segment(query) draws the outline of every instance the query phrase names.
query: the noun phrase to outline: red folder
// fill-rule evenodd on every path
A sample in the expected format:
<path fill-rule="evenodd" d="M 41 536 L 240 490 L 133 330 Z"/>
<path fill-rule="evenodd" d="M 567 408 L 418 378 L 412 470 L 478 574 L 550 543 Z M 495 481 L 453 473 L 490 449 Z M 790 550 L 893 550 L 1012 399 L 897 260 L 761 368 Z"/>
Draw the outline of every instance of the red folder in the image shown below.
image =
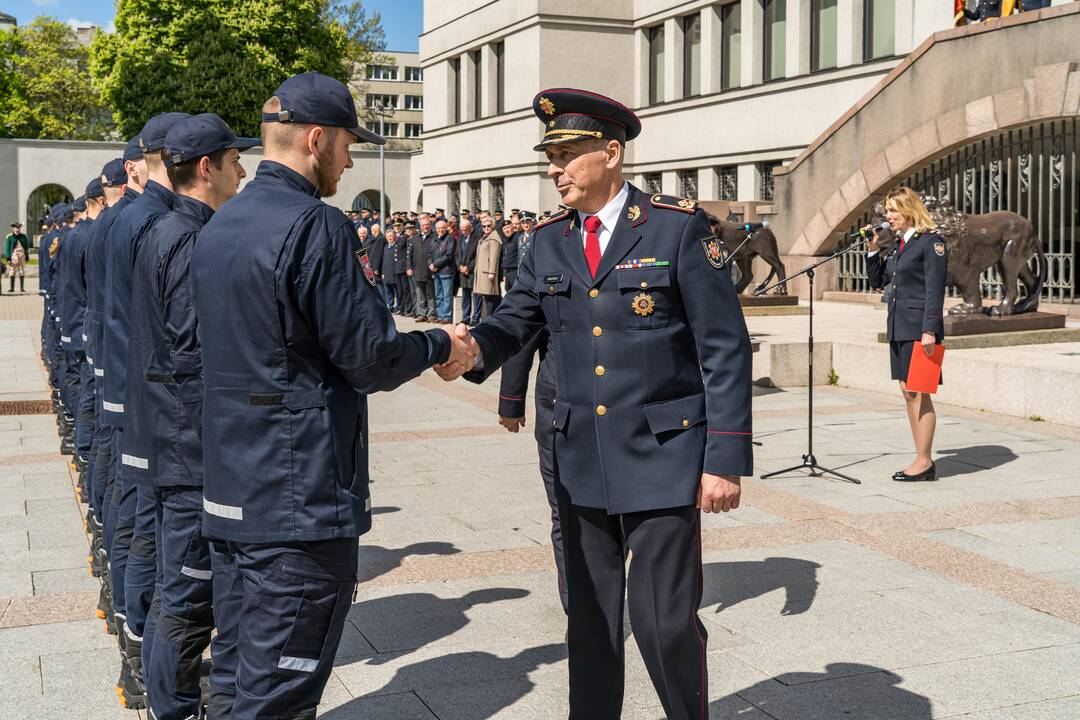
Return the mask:
<path fill-rule="evenodd" d="M 944 344 L 938 344 L 934 346 L 933 354 L 928 358 L 921 343 L 916 341 L 913 346 L 910 364 L 906 384 L 907 391 L 935 394 L 937 390 L 941 377 L 942 366 L 945 349 Z"/>

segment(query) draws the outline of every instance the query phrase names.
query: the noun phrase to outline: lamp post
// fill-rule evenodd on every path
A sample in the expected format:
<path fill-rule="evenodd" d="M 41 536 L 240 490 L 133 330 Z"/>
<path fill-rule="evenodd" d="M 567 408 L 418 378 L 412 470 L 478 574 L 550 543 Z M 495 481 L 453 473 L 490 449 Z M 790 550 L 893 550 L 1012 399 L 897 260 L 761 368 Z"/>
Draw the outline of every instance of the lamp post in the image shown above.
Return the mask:
<path fill-rule="evenodd" d="M 380 181 L 379 216 L 379 222 L 384 231 L 386 222 L 385 213 L 385 145 L 379 145 Z M 374 109 L 379 119 L 379 135 L 384 138 L 384 119 L 388 114 L 387 110 L 383 107 L 382 97 L 376 99 Z M 391 108 L 390 113 L 394 110 Z"/>

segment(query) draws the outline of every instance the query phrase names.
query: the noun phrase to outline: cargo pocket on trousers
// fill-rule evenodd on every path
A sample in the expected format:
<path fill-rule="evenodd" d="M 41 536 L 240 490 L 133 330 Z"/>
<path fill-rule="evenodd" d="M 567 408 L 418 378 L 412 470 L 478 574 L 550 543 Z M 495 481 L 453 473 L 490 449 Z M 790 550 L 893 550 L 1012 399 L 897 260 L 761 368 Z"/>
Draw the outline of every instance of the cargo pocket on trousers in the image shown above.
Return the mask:
<path fill-rule="evenodd" d="M 347 583 L 311 579 L 305 582 L 304 591 L 289 634 L 277 663 L 278 670 L 309 674 L 317 670 L 327 651 L 327 643 L 333 628 L 341 623 L 341 614 L 347 610 L 351 594 Z"/>

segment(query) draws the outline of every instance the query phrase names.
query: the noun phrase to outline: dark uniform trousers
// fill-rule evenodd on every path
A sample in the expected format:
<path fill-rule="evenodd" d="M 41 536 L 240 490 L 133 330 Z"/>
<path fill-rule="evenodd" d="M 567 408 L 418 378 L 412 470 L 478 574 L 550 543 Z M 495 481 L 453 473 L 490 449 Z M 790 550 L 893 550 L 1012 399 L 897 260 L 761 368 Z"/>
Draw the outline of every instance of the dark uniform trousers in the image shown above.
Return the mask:
<path fill-rule="evenodd" d="M 407 316 L 415 314 L 415 310 L 416 306 L 411 283 L 411 278 L 404 273 L 396 274 L 397 294 L 399 299 L 400 313 Z"/>
<path fill-rule="evenodd" d="M 542 327 L 550 331 L 558 381 L 553 420 L 555 468 L 568 591 L 570 717 L 575 720 L 617 720 L 621 713 L 624 670 L 622 630 L 624 592 L 628 594 L 630 619 L 636 641 L 667 717 L 673 720 L 704 720 L 707 716 L 706 634 L 696 614 L 701 598 L 700 520 L 694 504 L 702 473 L 743 476 L 752 474 L 750 341 L 731 279 L 722 267 L 719 247 L 711 240 L 707 219 L 694 202 L 660 195 L 647 196 L 631 186 L 595 274 L 587 266 L 578 216 L 570 212 L 538 226 L 514 286 L 492 318 L 472 332 L 482 351 L 483 366 L 467 373 L 465 379 L 480 382 L 524 347 Z M 624 568 L 628 552 L 633 555 L 628 572 Z"/>

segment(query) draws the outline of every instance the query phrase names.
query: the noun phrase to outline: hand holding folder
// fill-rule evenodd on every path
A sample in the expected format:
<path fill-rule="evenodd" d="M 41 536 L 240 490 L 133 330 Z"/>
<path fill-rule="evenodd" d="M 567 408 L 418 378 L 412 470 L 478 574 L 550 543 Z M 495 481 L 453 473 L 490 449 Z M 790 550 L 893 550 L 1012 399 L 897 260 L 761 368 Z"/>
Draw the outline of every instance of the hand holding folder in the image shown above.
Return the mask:
<path fill-rule="evenodd" d="M 912 349 L 910 366 L 907 376 L 906 387 L 908 391 L 934 394 L 937 390 L 941 377 L 942 366 L 945 349 L 944 344 L 935 344 L 932 355 L 927 356 L 918 342 Z"/>

